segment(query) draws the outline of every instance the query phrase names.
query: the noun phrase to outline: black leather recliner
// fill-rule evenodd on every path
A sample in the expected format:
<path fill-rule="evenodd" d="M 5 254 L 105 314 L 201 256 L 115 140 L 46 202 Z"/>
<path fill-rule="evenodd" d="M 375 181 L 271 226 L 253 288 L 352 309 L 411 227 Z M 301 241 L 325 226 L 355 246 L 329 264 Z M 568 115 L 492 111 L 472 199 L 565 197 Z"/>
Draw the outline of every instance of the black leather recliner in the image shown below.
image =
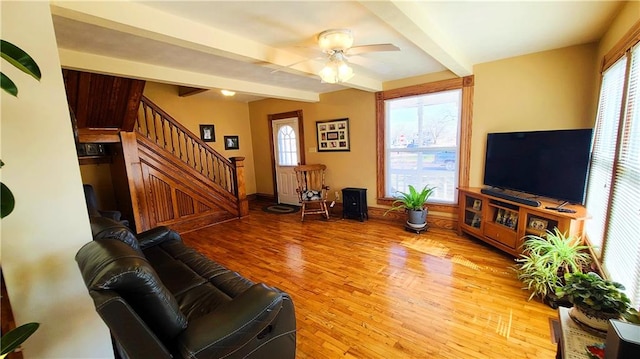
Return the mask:
<path fill-rule="evenodd" d="M 286 293 L 261 283 L 256 284 L 211 260 L 183 243 L 179 235 L 166 227 L 158 227 L 135 236 L 126 226 L 104 217 L 91 218 L 94 240 L 79 249 L 76 258 L 84 280 L 98 312 L 111 331 L 117 355 L 124 358 L 295 358 L 296 338 L 296 324 L 293 303 Z"/>
<path fill-rule="evenodd" d="M 90 217 L 99 217 L 101 216 L 113 219 L 114 220 L 120 222 L 126 226 L 129 226 L 129 221 L 125 219 L 121 219 L 121 212 L 116 210 L 102 210 L 98 209 L 97 202 L 97 197 L 94 189 L 92 185 L 88 184 L 83 184 L 83 188 L 86 202 L 87 209 Z"/>

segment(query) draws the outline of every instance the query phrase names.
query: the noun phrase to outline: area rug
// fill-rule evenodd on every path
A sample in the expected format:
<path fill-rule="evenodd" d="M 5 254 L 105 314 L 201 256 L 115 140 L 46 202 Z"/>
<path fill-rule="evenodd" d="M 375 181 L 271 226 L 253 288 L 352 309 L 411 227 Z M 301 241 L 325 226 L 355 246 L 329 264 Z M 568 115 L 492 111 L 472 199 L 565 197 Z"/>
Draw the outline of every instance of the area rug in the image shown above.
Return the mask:
<path fill-rule="evenodd" d="M 271 205 L 263 207 L 262 210 L 265 212 L 277 214 L 286 214 L 295 213 L 299 211 L 301 207 L 285 204 L 273 204 L 275 205 Z"/>

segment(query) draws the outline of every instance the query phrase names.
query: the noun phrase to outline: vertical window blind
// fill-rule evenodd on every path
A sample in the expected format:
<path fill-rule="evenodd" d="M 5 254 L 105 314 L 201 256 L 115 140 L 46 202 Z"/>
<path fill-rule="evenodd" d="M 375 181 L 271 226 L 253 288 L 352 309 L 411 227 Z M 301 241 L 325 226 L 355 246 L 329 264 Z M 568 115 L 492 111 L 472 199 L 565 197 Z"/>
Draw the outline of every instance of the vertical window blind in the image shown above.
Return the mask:
<path fill-rule="evenodd" d="M 607 215 L 616 150 L 616 142 L 625 80 L 626 64 L 626 57 L 625 56 L 604 72 L 602 82 L 592 148 L 591 161 L 586 197 L 586 207 L 592 218 L 585 224 L 587 236 L 597 255 L 601 255 L 606 225 Z"/>
<path fill-rule="evenodd" d="M 589 178 L 586 206 L 593 218 L 587 222 L 586 231 L 591 244 L 598 247 L 596 252 L 600 257 L 605 271 L 610 279 L 625 285 L 627 294 L 636 308 L 640 305 L 640 237 L 637 226 L 640 221 L 640 106 L 638 102 L 640 98 L 640 45 L 635 45 L 626 55 L 604 72 L 599 103 L 592 154 L 592 161 Z"/>
<path fill-rule="evenodd" d="M 637 307 L 640 302 L 640 237 L 637 226 L 640 222 L 640 105 L 638 107 L 640 74 L 640 46 L 636 46 L 631 53 L 631 65 L 629 71 L 627 90 L 627 97 L 618 138 L 619 145 L 618 158 L 614 167 L 613 180 L 613 195 L 606 235 L 603 259 L 604 268 L 609 274 L 611 278 L 625 285 L 628 294 Z"/>

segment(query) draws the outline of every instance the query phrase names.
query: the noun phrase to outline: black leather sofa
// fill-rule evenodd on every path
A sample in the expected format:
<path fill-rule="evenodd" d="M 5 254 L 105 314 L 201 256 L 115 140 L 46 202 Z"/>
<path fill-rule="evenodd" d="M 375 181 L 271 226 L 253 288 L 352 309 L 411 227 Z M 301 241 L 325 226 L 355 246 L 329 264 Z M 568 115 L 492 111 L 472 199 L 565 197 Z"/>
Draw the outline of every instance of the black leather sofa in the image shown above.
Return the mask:
<path fill-rule="evenodd" d="M 105 217 L 90 218 L 94 240 L 81 248 L 76 255 L 76 260 L 97 311 L 111 331 L 116 358 L 294 358 L 296 346 L 296 325 L 294 308 L 291 298 L 286 293 L 261 283 L 256 284 L 206 257 L 192 248 L 185 245 L 178 234 L 166 227 L 160 227 L 135 235 L 125 225 Z"/>

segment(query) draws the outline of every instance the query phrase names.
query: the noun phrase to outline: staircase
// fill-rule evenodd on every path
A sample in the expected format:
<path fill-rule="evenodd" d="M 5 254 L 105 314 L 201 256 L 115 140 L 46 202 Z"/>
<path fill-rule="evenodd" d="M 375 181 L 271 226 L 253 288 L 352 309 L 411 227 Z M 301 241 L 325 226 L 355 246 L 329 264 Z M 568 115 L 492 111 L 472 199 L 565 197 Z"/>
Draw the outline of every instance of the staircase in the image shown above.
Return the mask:
<path fill-rule="evenodd" d="M 137 233 L 164 224 L 178 231 L 183 232 L 248 215 L 248 205 L 245 188 L 243 157 L 225 158 L 216 152 L 143 95 L 146 81 L 64 69 L 63 75 L 73 126 L 77 128 L 76 141 L 80 143 L 101 143 L 110 148 L 109 164 L 114 193 L 118 208 L 126 218 L 133 219 Z"/>
<path fill-rule="evenodd" d="M 138 117 L 133 132 L 120 132 L 124 165 L 129 184 L 136 228 L 139 232 L 161 225 L 165 225 L 182 232 L 248 215 L 248 205 L 244 183 L 244 157 L 234 157 L 229 160 L 213 150 L 195 135 L 179 123 L 147 98 L 142 96 L 138 112 Z"/>

